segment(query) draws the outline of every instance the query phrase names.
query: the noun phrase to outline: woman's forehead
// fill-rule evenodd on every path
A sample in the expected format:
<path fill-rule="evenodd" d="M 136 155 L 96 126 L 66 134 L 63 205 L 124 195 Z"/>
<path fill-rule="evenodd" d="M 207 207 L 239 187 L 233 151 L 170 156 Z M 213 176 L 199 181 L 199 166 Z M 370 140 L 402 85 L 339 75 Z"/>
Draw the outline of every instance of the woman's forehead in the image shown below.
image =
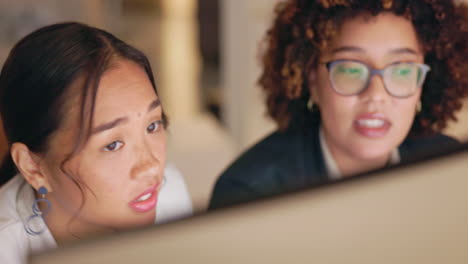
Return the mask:
<path fill-rule="evenodd" d="M 384 46 L 397 45 L 415 46 L 417 48 L 419 44 L 416 32 L 412 22 L 402 16 L 398 16 L 391 13 L 385 12 L 386 13 L 381 13 L 376 16 L 365 15 L 361 15 L 345 20 L 337 32 L 332 44 L 337 45 L 342 45 L 371 46 L 376 44 Z"/>
<path fill-rule="evenodd" d="M 101 115 L 114 114 L 115 112 L 140 111 L 146 112 L 147 106 L 157 98 L 156 92 L 149 79 L 145 71 L 138 65 L 136 63 L 124 61 L 113 67 L 102 76 L 97 93 L 95 110 L 97 119 Z"/>
<path fill-rule="evenodd" d="M 415 56 L 419 59 L 422 55 L 421 46 L 412 22 L 401 16 L 397 16 L 390 13 L 382 13 L 376 16 L 362 15 L 346 20 L 331 40 L 330 45 L 323 49 L 322 57 L 326 57 L 340 54 L 349 54 L 374 58 L 379 58 L 401 56 Z"/>

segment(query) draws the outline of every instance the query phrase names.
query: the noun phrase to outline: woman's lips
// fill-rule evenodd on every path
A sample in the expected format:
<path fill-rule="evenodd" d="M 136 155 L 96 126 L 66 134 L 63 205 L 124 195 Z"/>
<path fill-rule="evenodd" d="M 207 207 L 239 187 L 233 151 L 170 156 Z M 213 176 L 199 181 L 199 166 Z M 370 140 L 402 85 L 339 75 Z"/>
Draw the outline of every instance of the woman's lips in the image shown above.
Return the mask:
<path fill-rule="evenodd" d="M 354 130 L 363 136 L 373 138 L 377 138 L 385 136 L 388 132 L 392 124 L 383 114 L 377 113 L 365 113 L 360 115 L 355 119 L 354 124 Z"/>
<path fill-rule="evenodd" d="M 134 200 L 129 203 L 130 208 L 137 212 L 146 212 L 150 211 L 155 208 L 157 202 L 158 194 L 158 189 L 157 191 L 158 184 L 157 184 L 148 189 L 135 198 Z"/>

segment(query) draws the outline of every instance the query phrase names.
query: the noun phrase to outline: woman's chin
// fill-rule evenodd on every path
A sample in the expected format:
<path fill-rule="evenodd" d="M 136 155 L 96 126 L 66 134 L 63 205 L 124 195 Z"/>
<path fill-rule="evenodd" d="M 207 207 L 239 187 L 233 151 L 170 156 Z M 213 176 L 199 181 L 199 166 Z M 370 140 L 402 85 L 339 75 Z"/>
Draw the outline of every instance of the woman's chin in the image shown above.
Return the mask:
<path fill-rule="evenodd" d="M 155 214 L 154 209 L 153 211 L 145 213 L 145 215 L 134 215 L 126 221 L 118 224 L 119 228 L 117 229 L 121 230 L 137 228 L 154 225 L 155 223 Z"/>
<path fill-rule="evenodd" d="M 354 156 L 358 159 L 364 162 L 385 162 L 389 159 L 391 154 L 394 149 L 394 148 L 386 146 L 376 147 L 371 148 L 369 146 L 361 148 L 360 148 L 353 151 Z"/>

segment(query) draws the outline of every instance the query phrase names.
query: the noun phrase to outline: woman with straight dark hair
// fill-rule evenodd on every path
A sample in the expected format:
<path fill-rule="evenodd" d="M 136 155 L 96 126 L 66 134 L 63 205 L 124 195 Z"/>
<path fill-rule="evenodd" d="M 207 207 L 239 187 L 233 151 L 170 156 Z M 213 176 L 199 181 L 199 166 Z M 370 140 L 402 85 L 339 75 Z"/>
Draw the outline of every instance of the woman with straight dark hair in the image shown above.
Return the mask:
<path fill-rule="evenodd" d="M 0 175 L 2 186 L 0 190 L 0 263 L 23 263 L 29 253 L 55 248 L 63 243 L 96 235 L 163 222 L 192 214 L 191 202 L 182 176 L 172 166 L 166 166 L 166 133 L 167 121 L 156 87 L 150 64 L 144 54 L 105 31 L 77 23 L 63 23 L 44 27 L 28 35 L 15 45 L 4 65 L 0 77 L 0 112 L 9 146 L 9 153 L 2 165 Z"/>

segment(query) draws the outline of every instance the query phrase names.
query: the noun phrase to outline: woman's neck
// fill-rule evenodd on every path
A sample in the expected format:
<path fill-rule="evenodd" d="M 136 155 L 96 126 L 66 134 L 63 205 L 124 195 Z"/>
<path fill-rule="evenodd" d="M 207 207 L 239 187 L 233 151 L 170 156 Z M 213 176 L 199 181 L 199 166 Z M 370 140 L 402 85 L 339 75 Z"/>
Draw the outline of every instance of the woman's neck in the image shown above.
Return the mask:
<path fill-rule="evenodd" d="M 338 167 L 342 173 L 344 177 L 350 176 L 364 172 L 374 170 L 379 168 L 383 168 L 388 162 L 390 158 L 390 154 L 385 156 L 370 160 L 362 160 L 354 158 L 350 156 L 346 155 L 333 154 L 333 149 L 332 154 L 336 161 Z"/>
<path fill-rule="evenodd" d="M 45 197 L 50 199 L 51 205 L 51 209 L 44 219 L 52 235 L 56 241 L 58 245 L 60 245 L 80 240 L 102 235 L 110 234 L 116 231 L 108 228 L 98 226 L 87 223 L 81 220 L 76 216 L 72 216 L 71 212 L 67 212 L 51 197 Z M 38 205 L 43 209 L 42 208 L 42 204 Z M 36 192 L 36 198 L 38 195 Z"/>
<path fill-rule="evenodd" d="M 329 143 L 330 141 L 325 134 L 321 130 L 320 140 L 323 141 L 322 148 L 326 148 L 328 154 L 324 155 L 327 156 L 334 161 L 334 166 L 331 167 L 338 167 L 333 170 L 339 169 L 337 174 L 345 177 L 376 169 L 381 168 L 387 165 L 391 159 L 391 152 L 386 154 L 382 156 L 371 159 L 361 159 L 356 156 L 346 152 L 346 151 L 339 148 L 334 145 Z"/>

